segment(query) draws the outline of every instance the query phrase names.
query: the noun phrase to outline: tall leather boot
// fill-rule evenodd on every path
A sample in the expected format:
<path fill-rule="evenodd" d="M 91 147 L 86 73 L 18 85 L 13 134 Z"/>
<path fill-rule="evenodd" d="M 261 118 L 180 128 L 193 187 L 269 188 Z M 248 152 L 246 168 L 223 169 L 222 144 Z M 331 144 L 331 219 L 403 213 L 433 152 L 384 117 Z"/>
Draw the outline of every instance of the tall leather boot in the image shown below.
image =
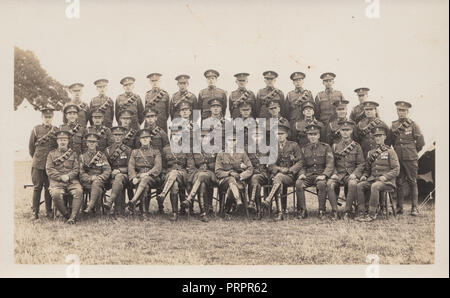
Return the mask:
<path fill-rule="evenodd" d="M 200 189 L 199 196 L 200 218 L 202 222 L 208 222 L 208 219 L 204 203 L 204 196 L 206 192 L 206 187 L 203 183 Z"/>
<path fill-rule="evenodd" d="M 52 209 L 52 199 L 49 191 L 48 188 L 45 188 L 44 193 L 45 204 L 46 210 L 46 215 L 48 218 L 52 218 L 53 214 Z"/>
<path fill-rule="evenodd" d="M 276 196 L 276 201 L 277 215 L 274 220 L 276 221 L 280 221 L 284 219 L 284 218 L 281 206 L 281 192 L 277 192 L 279 193 Z"/>
<path fill-rule="evenodd" d="M 71 224 L 75 224 L 83 202 L 83 195 L 81 191 L 80 193 L 74 194 L 73 193 L 72 210 L 71 215 L 67 223 Z"/>
<path fill-rule="evenodd" d="M 409 182 L 409 187 L 411 198 L 412 207 L 411 208 L 411 215 L 416 216 L 420 215 L 419 214 L 419 211 L 417 207 L 418 205 L 418 191 L 417 182 L 415 181 L 411 182 Z"/>
<path fill-rule="evenodd" d="M 33 192 L 32 203 L 32 205 L 33 215 L 35 219 L 38 219 L 39 217 L 40 202 L 41 192 L 42 189 L 37 189 L 35 188 Z"/>
<path fill-rule="evenodd" d="M 264 200 L 262 203 L 263 207 L 268 208 L 270 208 L 270 204 L 273 198 L 274 198 L 281 186 L 281 183 L 274 183 L 274 184 L 269 194 Z"/>
<path fill-rule="evenodd" d="M 172 209 L 172 217 L 169 219 L 172 221 L 177 221 L 178 217 L 178 194 L 176 193 L 170 193 L 170 198 Z"/>
<path fill-rule="evenodd" d="M 67 209 L 63 199 L 62 195 L 59 197 L 54 196 L 54 205 L 57 210 L 61 213 L 66 220 L 67 220 L 70 216 L 68 209 Z"/>

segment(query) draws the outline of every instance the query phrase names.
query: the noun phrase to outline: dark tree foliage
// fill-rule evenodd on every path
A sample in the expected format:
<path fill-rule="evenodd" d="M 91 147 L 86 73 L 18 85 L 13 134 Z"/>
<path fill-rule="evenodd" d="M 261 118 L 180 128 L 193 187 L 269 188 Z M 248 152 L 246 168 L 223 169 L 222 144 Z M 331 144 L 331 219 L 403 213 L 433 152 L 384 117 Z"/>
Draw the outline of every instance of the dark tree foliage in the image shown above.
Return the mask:
<path fill-rule="evenodd" d="M 14 110 L 16 110 L 25 99 L 37 110 L 44 106 L 52 106 L 59 111 L 65 103 L 69 101 L 68 93 L 65 86 L 61 84 L 50 76 L 47 73 L 42 67 L 38 59 L 32 51 L 21 49 L 15 46 L 14 51 Z"/>

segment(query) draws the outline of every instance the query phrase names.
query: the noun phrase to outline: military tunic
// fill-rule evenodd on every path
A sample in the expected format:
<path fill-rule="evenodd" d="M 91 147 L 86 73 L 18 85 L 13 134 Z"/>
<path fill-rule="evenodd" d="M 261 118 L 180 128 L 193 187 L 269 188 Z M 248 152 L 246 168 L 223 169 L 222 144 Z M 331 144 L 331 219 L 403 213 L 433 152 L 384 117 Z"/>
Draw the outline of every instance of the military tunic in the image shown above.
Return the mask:
<path fill-rule="evenodd" d="M 286 186 L 290 186 L 294 184 L 294 180 L 298 172 L 302 166 L 301 152 L 299 147 L 297 143 L 290 141 L 286 141 L 286 142 L 282 149 L 279 143 L 278 146 L 278 157 L 276 163 L 268 166 L 269 171 L 273 179 L 273 184 L 278 180 Z M 288 169 L 288 173 L 282 173 L 276 168 L 279 167 Z"/>
<path fill-rule="evenodd" d="M 160 127 L 167 133 L 167 122 L 169 115 L 169 94 L 164 90 L 160 88 L 153 88 L 146 92 L 145 99 L 145 108 L 152 107 L 158 112 L 157 121 L 156 119 L 156 124 Z"/>
<path fill-rule="evenodd" d="M 340 127 L 339 123 L 342 121 L 347 121 L 346 117 L 341 119 L 340 118 L 336 118 L 328 123 L 325 134 L 325 142 L 329 144 L 331 146 L 334 144 L 338 143 L 341 139 L 341 135 L 339 131 Z"/>
<path fill-rule="evenodd" d="M 146 123 L 145 122 L 144 127 L 150 129 L 152 134 L 150 144 L 151 147 L 158 150 L 162 153 L 164 147 L 170 144 L 169 138 L 163 129 L 157 126 L 155 126 L 152 128 Z M 136 140 L 137 148 L 141 147 L 139 135 L 138 137 L 137 135 Z"/>
<path fill-rule="evenodd" d="M 77 101 L 74 100 L 69 102 L 70 103 L 75 104 L 77 105 L 79 109 L 77 121 L 85 128 L 90 117 L 90 113 L 91 113 L 89 106 L 85 103 L 80 101 Z M 65 115 L 63 115 L 63 123 L 67 125 L 68 121 Z"/>
<path fill-rule="evenodd" d="M 285 118 L 289 118 L 288 111 L 288 105 L 285 99 L 284 94 L 280 89 L 272 87 L 266 87 L 259 90 L 257 94 L 256 102 L 255 107 L 255 113 L 257 116 L 257 118 L 270 118 L 270 115 L 267 104 L 272 99 L 279 100 L 280 104 L 280 111 L 281 115 Z"/>
<path fill-rule="evenodd" d="M 314 102 L 313 94 L 308 90 L 301 88 L 296 88 L 288 93 L 286 97 L 289 107 L 289 116 L 288 118 L 290 123 L 295 123 L 299 121 L 303 120 L 304 116 L 302 112 L 302 104 L 306 101 Z"/>
<path fill-rule="evenodd" d="M 251 177 L 253 172 L 253 168 L 250 159 L 246 153 L 235 153 L 233 154 L 222 152 L 216 156 L 215 172 L 216 176 L 219 181 L 219 187 L 224 190 L 228 189 L 231 182 L 236 182 L 239 188 L 242 190 L 244 186 L 241 182 Z M 234 177 L 231 176 L 231 173 L 241 174 L 242 181 L 236 181 Z"/>
<path fill-rule="evenodd" d="M 152 148 L 146 147 L 140 147 L 142 148 L 132 150 L 129 161 L 128 167 L 128 171 L 129 179 L 132 180 L 135 178 L 141 178 L 142 174 L 147 174 L 153 178 L 153 182 L 156 182 L 160 175 L 162 170 L 162 160 L 160 151 Z"/>
<path fill-rule="evenodd" d="M 93 133 L 98 134 L 100 138 L 98 142 L 98 150 L 102 152 L 105 152 L 106 148 L 112 144 L 113 142 L 112 138 L 111 131 L 107 126 L 101 125 L 103 126 L 91 126 L 87 128 L 87 133 Z"/>
<path fill-rule="evenodd" d="M 102 110 L 104 114 L 104 116 L 103 125 L 109 128 L 111 128 L 113 123 L 114 115 L 114 102 L 111 98 L 106 96 L 107 95 L 98 95 L 91 100 L 90 105 L 90 111 L 94 111 L 98 109 Z M 90 124 L 93 125 L 92 117 L 91 114 L 89 118 L 90 120 Z"/>
<path fill-rule="evenodd" d="M 89 188 L 92 186 L 100 186 L 103 188 L 105 182 L 109 179 L 111 172 L 111 168 L 107 159 L 104 153 L 100 151 L 88 151 L 80 156 L 80 175 L 79 173 L 81 183 L 85 188 Z M 97 175 L 99 179 L 97 185 L 91 180 L 91 176 Z"/>
<path fill-rule="evenodd" d="M 125 134 L 123 139 L 122 142 L 124 144 L 132 149 L 134 149 L 138 148 L 137 139 L 137 133 L 138 131 L 132 128 L 129 128 Z M 140 143 L 139 144 L 140 146 Z"/>
<path fill-rule="evenodd" d="M 169 105 L 170 116 L 172 121 L 176 118 L 180 118 L 179 103 L 185 100 L 188 101 L 193 109 L 197 108 L 198 104 L 196 96 L 192 93 L 188 91 L 183 92 L 179 91 L 174 94 L 173 95 Z"/>
<path fill-rule="evenodd" d="M 409 119 L 400 119 L 392 122 L 389 137 L 393 144 L 394 149 L 398 157 L 400 165 L 400 172 L 397 180 L 398 188 L 398 204 L 401 209 L 403 205 L 404 192 L 403 187 L 408 184 L 412 200 L 413 207 L 417 207 L 418 203 L 417 172 L 418 174 L 418 154 L 422 149 L 424 145 L 424 138 L 417 123 Z"/>
<path fill-rule="evenodd" d="M 325 127 L 323 123 L 318 121 L 314 117 L 311 119 L 304 119 L 296 122 L 294 128 L 292 129 L 293 133 L 291 138 L 299 144 L 300 148 L 302 148 L 306 146 L 309 142 L 309 140 L 306 133 L 306 127 L 309 125 L 314 123 L 322 127 L 321 131 L 320 132 L 320 141 L 324 142 L 326 133 L 325 131 Z"/>
<path fill-rule="evenodd" d="M 86 146 L 84 138 L 86 132 L 86 128 L 82 126 L 79 122 L 75 122 L 75 123 L 64 124 L 60 126 L 60 130 L 67 130 L 70 132 L 69 147 L 73 149 L 77 154 L 77 155 L 81 155 L 86 149 Z"/>
<path fill-rule="evenodd" d="M 396 178 L 399 174 L 400 170 L 400 166 L 396 152 L 391 148 L 385 145 L 378 146 L 374 149 L 370 150 L 366 159 L 365 167 L 363 172 L 363 176 L 368 177 L 367 180 L 359 182 L 357 186 L 358 196 L 359 211 L 365 210 L 365 199 L 365 191 L 370 190 L 369 212 L 374 213 L 379 203 L 379 192 L 383 190 L 396 187 Z M 383 176 L 387 179 L 383 182 L 378 179 Z"/>
<path fill-rule="evenodd" d="M 111 196 L 106 200 L 112 204 L 114 201 L 119 208 L 121 214 L 124 212 L 125 197 L 124 190 L 129 184 L 128 175 L 128 164 L 132 149 L 124 144 L 123 143 L 119 144 L 114 143 L 114 144 L 108 147 L 105 151 L 106 156 L 111 167 L 112 173 L 114 170 L 118 170 L 121 172 L 116 174 L 111 173 Z"/>
<path fill-rule="evenodd" d="M 361 145 L 363 152 L 364 156 L 366 157 L 369 151 L 373 149 L 377 146 L 375 140 L 371 134 L 371 130 L 377 126 L 381 126 L 388 130 L 388 126 L 382 121 L 378 118 L 374 118 L 370 119 L 369 118 L 365 118 L 360 121 L 356 127 L 355 140 Z M 385 143 L 388 143 L 388 139 L 386 139 Z"/>
<path fill-rule="evenodd" d="M 217 184 L 217 179 L 214 172 L 215 171 L 216 155 L 215 153 L 193 153 L 193 169 L 189 179 L 192 184 L 199 179 L 204 183 L 210 188 Z"/>
<path fill-rule="evenodd" d="M 189 174 L 192 170 L 193 164 L 192 154 L 180 153 L 173 153 L 171 149 L 170 145 L 166 145 L 163 149 L 163 168 L 162 172 L 164 175 L 164 183 L 168 183 L 169 179 L 175 181 L 171 189 L 171 193 L 175 193 L 177 194 L 180 190 L 185 191 L 188 182 Z"/>
<path fill-rule="evenodd" d="M 340 91 L 331 89 L 319 92 L 316 97 L 315 100 L 317 115 L 318 120 L 326 124 L 335 117 L 335 108 L 334 103 L 340 101 L 344 100 L 344 96 Z"/>
<path fill-rule="evenodd" d="M 139 129 L 140 125 L 144 120 L 144 107 L 141 99 L 139 95 L 135 94 L 132 92 L 127 92 L 119 95 L 116 99 L 115 106 L 116 119 L 119 125 L 122 125 L 119 117 L 122 111 L 126 109 L 132 111 L 134 115 L 132 119 L 131 126 L 134 129 Z"/>
<path fill-rule="evenodd" d="M 256 99 L 255 95 L 252 91 L 245 88 L 239 88 L 233 91 L 232 91 L 229 97 L 229 103 L 228 103 L 230 111 L 230 115 L 232 119 L 236 118 L 241 117 L 239 107 L 239 103 L 243 101 L 244 101 L 248 102 L 251 106 L 251 115 L 252 117 L 256 117 Z"/>
<path fill-rule="evenodd" d="M 212 99 L 216 99 L 220 101 L 222 106 L 222 113 L 224 116 L 226 111 L 227 105 L 227 96 L 226 91 L 223 90 L 214 86 L 209 87 L 201 90 L 198 97 L 198 108 L 202 110 L 201 111 L 202 119 L 205 119 L 211 116 L 210 107 L 208 102 Z"/>
<path fill-rule="evenodd" d="M 45 189 L 44 198 L 45 196 L 46 211 L 50 213 L 52 204 L 49 189 L 49 180 L 45 169 L 47 157 L 50 151 L 54 150 L 57 146 L 55 136 L 55 132 L 57 131 L 57 127 L 50 125 L 37 125 L 32 130 L 29 141 L 29 153 L 33 160 L 32 161 L 31 176 L 33 185 L 34 185 L 32 206 L 33 210 L 36 214 L 39 212 L 41 193 L 43 188 Z"/>

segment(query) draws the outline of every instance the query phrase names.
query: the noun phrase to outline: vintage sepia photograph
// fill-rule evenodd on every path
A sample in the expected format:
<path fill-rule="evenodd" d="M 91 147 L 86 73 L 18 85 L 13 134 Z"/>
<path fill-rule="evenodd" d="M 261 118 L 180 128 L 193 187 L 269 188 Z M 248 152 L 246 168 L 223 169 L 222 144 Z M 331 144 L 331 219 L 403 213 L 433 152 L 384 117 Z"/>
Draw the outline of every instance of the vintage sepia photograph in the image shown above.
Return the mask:
<path fill-rule="evenodd" d="M 192 0 L 152 1 L 23 0 L 2 2 L 4 22 L 11 20 L 14 24 L 6 35 L 8 80 L 3 123 L 10 159 L 11 170 L 3 173 L 11 184 L 2 186 L 3 199 L 12 209 L 4 208 L 11 221 L 6 231 L 11 235 L 10 265 L 64 265 L 61 276 L 84 277 L 77 266 L 104 265 L 186 266 L 207 265 L 297 265 L 338 265 L 359 265 L 356 277 L 384 277 L 378 266 L 423 265 L 428 275 L 448 276 L 448 206 L 447 172 L 448 144 L 448 1 L 347 0 L 343 1 L 233 1 Z M 447 255 L 444 264 L 437 249 Z"/>

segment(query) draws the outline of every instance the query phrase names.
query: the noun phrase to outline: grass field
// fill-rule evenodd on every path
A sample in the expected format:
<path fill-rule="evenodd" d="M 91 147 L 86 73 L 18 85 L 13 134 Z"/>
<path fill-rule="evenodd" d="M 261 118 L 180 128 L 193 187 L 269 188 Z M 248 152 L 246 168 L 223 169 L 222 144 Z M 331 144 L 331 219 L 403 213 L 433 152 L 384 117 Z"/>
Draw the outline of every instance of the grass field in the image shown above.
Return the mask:
<path fill-rule="evenodd" d="M 65 264 L 65 255 L 74 254 L 79 255 L 81 264 L 89 265 L 96 264 L 221 265 L 332 264 L 365 264 L 367 254 L 377 254 L 381 264 L 434 264 L 434 247 L 435 243 L 434 228 L 434 205 L 427 205 L 418 218 L 405 215 L 388 220 L 380 219 L 372 223 L 319 220 L 316 216 L 317 202 L 314 197 L 306 197 L 311 216 L 305 220 L 290 219 L 280 222 L 273 222 L 268 219 L 260 221 L 248 221 L 243 217 L 235 218 L 230 222 L 215 217 L 208 223 L 203 223 L 192 217 L 190 221 L 182 217 L 180 221 L 173 223 L 168 221 L 168 216 L 154 215 L 150 221 L 144 223 L 137 218 L 128 218 L 115 221 L 107 218 L 95 218 L 84 220 L 73 226 L 44 218 L 45 209 L 41 207 L 41 219 L 34 222 L 30 220 L 32 188 L 24 189 L 23 184 L 30 182 L 30 162 L 16 161 L 15 166 L 15 260 L 17 264 Z M 152 211 L 156 211 L 156 204 L 152 200 Z M 169 203 L 166 199 L 166 210 L 169 211 Z M 407 214 L 410 206 L 406 206 Z"/>

